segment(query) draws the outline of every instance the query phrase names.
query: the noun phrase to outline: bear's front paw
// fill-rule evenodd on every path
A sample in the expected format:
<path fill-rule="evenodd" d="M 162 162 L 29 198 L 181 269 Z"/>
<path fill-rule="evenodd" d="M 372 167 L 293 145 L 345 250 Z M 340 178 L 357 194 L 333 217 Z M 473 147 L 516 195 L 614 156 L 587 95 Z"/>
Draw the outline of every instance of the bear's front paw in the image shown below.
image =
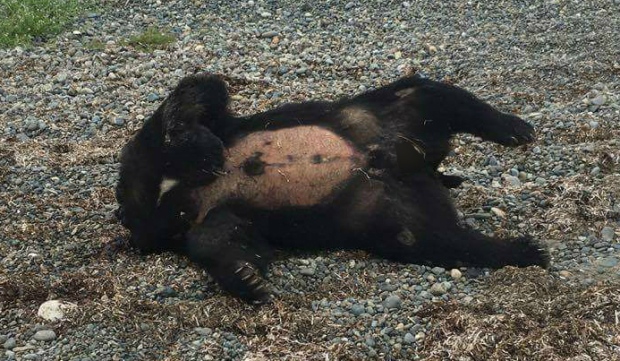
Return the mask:
<path fill-rule="evenodd" d="M 508 262 L 508 264 L 521 267 L 531 266 L 535 265 L 544 268 L 548 268 L 550 261 L 550 254 L 547 245 L 543 242 L 526 236 L 513 239 L 509 241 L 513 249 L 512 262 Z"/>
<path fill-rule="evenodd" d="M 221 285 L 227 290 L 227 291 L 249 303 L 256 304 L 261 304 L 269 302 L 271 299 L 271 291 L 270 287 L 260 274 L 259 269 L 253 264 L 243 261 L 237 261 L 233 273 L 229 277 L 229 279 Z"/>

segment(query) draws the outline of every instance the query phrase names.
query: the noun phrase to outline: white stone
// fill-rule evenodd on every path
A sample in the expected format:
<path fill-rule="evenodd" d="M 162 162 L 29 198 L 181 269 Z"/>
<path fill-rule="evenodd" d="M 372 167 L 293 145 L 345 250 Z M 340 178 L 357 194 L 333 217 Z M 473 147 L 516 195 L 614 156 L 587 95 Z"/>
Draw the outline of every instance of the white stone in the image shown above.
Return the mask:
<path fill-rule="evenodd" d="M 58 300 L 50 300 L 41 304 L 38 310 L 37 315 L 42 318 L 48 321 L 56 321 L 65 319 L 66 314 L 68 310 L 72 310 L 77 308 L 77 305 L 72 303 Z"/>
<path fill-rule="evenodd" d="M 497 216 L 501 218 L 505 218 L 506 217 L 506 213 L 502 210 L 498 208 L 494 207 L 492 207 L 491 210 L 491 212 L 495 214 Z"/>

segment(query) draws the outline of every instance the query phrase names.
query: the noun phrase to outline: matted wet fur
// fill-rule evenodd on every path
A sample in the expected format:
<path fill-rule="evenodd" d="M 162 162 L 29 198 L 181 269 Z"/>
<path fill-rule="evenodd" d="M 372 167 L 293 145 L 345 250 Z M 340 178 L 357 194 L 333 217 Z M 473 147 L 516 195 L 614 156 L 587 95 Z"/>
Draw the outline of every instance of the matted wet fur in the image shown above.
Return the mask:
<path fill-rule="evenodd" d="M 516 116 L 500 112 L 461 88 L 416 76 L 407 77 L 381 88 L 335 102 L 314 101 L 285 105 L 269 111 L 238 118 L 228 111 L 228 95 L 225 83 L 216 76 L 196 75 L 183 79 L 123 150 L 117 194 L 120 221 L 131 231 L 131 243 L 143 252 L 174 251 L 185 255 L 206 269 L 225 290 L 249 302 L 266 301 L 271 293 L 263 277 L 273 249 L 364 249 L 378 256 L 401 262 L 424 263 L 448 267 L 467 265 L 499 268 L 505 265 L 546 267 L 550 259 L 545 246 L 527 236 L 511 239 L 497 239 L 460 226 L 446 187 L 457 187 L 463 179 L 437 173 L 437 167 L 450 151 L 450 138 L 456 133 L 469 133 L 506 146 L 519 146 L 535 139 L 533 127 Z"/>

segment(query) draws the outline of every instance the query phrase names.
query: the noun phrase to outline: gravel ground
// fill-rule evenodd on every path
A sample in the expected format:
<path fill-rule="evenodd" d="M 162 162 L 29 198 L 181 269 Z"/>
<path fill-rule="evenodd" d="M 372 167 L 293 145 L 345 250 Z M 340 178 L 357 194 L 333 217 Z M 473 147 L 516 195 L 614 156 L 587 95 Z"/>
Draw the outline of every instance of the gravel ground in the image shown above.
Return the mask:
<path fill-rule="evenodd" d="M 548 1 L 220 1 L 130 1 L 112 2 L 78 20 L 65 34 L 28 49 L 0 50 L 0 269 L 0 358 L 22 360 L 418 360 L 620 360 L 620 12 L 618 0 Z M 140 257 L 121 240 L 128 235 L 112 218 L 119 149 L 182 76 L 198 71 L 218 72 L 227 76 L 237 113 L 250 113 L 290 101 L 317 98 L 333 99 L 376 87 L 415 71 L 465 87 L 504 110 L 519 114 L 536 125 L 540 139 L 532 146 L 509 150 L 464 136 L 455 141 L 455 155 L 444 164 L 446 172 L 464 175 L 468 181 L 453 193 L 465 222 L 490 234 L 505 236 L 528 232 L 549 243 L 553 260 L 550 270 L 509 268 L 494 272 L 482 269 L 452 270 L 390 263 L 361 253 L 344 252 L 286 257 L 271 266 L 271 279 L 278 293 L 275 303 L 255 309 L 222 294 L 205 273 L 173 254 Z M 127 39 L 151 27 L 168 28 L 177 41 L 163 50 L 146 51 L 127 45 Z M 46 321 L 36 315 L 40 303 L 56 298 L 78 305 L 63 321 Z"/>

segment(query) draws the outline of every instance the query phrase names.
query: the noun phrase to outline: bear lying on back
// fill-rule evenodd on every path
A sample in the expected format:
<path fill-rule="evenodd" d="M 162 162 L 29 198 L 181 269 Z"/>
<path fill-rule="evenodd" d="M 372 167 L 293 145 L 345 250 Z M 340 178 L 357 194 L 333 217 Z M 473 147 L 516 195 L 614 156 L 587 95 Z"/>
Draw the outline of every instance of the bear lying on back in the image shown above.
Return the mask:
<path fill-rule="evenodd" d="M 120 220 L 132 232 L 131 243 L 144 252 L 174 251 L 186 255 L 205 268 L 225 290 L 249 302 L 264 302 L 271 295 L 263 277 L 273 249 L 364 249 L 378 256 L 401 262 L 425 263 L 449 267 L 464 265 L 488 267 L 548 265 L 549 257 L 545 246 L 527 236 L 511 239 L 497 239 L 459 225 L 455 210 L 446 188 L 458 186 L 463 179 L 438 173 L 437 167 L 450 151 L 450 138 L 456 133 L 469 133 L 506 146 L 517 146 L 534 141 L 534 128 L 516 116 L 500 112 L 463 89 L 416 76 L 406 77 L 379 89 L 335 102 L 307 102 L 285 105 L 270 111 L 238 118 L 228 111 L 228 94 L 225 84 L 215 76 L 197 75 L 185 78 L 180 83 L 123 149 L 117 194 Z"/>

